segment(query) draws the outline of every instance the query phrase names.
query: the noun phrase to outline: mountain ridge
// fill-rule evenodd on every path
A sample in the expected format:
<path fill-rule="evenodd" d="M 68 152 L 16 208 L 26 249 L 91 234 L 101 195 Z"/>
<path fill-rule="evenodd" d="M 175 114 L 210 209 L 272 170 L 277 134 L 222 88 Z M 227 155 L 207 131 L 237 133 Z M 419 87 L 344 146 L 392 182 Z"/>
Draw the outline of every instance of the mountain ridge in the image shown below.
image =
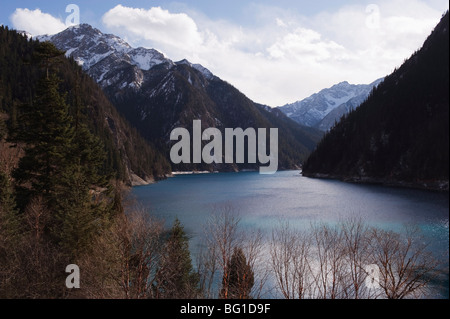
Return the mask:
<path fill-rule="evenodd" d="M 58 34 L 41 39 L 50 41 L 77 61 L 89 75 L 95 79 L 122 115 L 149 141 L 168 157 L 170 147 L 174 144 L 170 140 L 170 131 L 177 127 L 192 129 L 193 120 L 202 120 L 203 128 L 212 127 L 219 128 L 222 132 L 226 128 L 272 128 L 275 122 L 280 126 L 280 169 L 299 168 L 322 136 L 322 132 L 291 123 L 287 117 L 280 122 L 279 117 L 286 117 L 275 112 L 263 112 L 263 109 L 230 84 L 222 80 L 200 65 L 184 60 L 175 62 L 159 54 L 156 61 L 149 55 L 141 59 L 139 65 L 130 54 L 134 49 L 121 39 L 113 35 L 104 34 L 88 25 L 81 25 L 77 28 L 70 28 Z M 255 168 L 249 165 L 179 165 L 172 168 L 176 170 L 234 170 Z M 153 49 L 140 49 L 142 54 L 159 52 Z M 147 69 L 139 68 L 142 64 L 152 66 Z M 287 136 L 294 133 L 294 139 Z"/>
<path fill-rule="evenodd" d="M 303 169 L 303 176 L 334 178 L 357 182 L 368 182 L 448 191 L 449 187 L 449 59 L 449 15 L 447 11 L 421 48 L 417 51 L 379 85 L 360 107 L 346 115 L 322 140 L 306 162 Z"/>
<path fill-rule="evenodd" d="M 369 84 L 363 84 L 357 85 L 344 81 L 322 90 L 302 100 L 282 106 L 277 107 L 288 116 L 300 124 L 311 127 L 317 128 L 323 131 L 329 130 L 340 117 L 360 104 L 366 99 L 374 87 L 383 81 L 383 77 Z M 360 103 L 350 103 L 351 100 L 356 101 L 360 101 Z M 350 102 L 346 108 L 345 105 Z"/>

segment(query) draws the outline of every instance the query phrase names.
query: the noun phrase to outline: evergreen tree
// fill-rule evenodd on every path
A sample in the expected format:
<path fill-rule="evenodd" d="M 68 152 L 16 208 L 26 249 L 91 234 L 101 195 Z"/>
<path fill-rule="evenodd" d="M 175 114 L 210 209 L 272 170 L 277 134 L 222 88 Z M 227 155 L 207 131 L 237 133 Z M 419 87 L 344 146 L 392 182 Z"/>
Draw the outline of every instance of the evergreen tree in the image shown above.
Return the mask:
<path fill-rule="evenodd" d="M 75 127 L 73 119 L 69 114 L 69 109 L 59 91 L 59 80 L 53 73 L 47 78 L 42 79 L 38 87 L 37 95 L 32 106 L 27 108 L 22 117 L 29 130 L 22 132 L 20 138 L 27 143 L 25 150 L 25 156 L 20 160 L 18 169 L 13 173 L 19 184 L 18 189 L 22 207 L 25 207 L 32 198 L 42 195 L 48 208 L 52 213 L 52 219 L 48 231 L 53 241 L 59 244 L 69 256 L 76 257 L 87 249 L 94 235 L 103 224 L 106 206 L 101 200 L 95 205 L 92 190 L 97 189 L 96 196 L 103 195 L 101 189 L 108 189 L 108 181 L 106 176 L 101 174 L 105 157 L 105 153 L 99 140 L 91 134 L 85 124 L 79 123 Z"/>
<path fill-rule="evenodd" d="M 46 78 L 49 79 L 49 75 L 50 69 L 55 63 L 57 63 L 56 59 L 62 56 L 65 52 L 63 51 L 58 50 L 52 43 L 48 42 L 41 42 L 36 48 L 34 56 L 34 59 L 43 66 L 46 70 Z"/>
<path fill-rule="evenodd" d="M 88 180 L 81 170 L 81 167 L 77 166 L 73 171 L 69 172 L 64 176 L 65 180 L 59 187 L 61 192 L 65 192 L 64 196 L 58 197 L 58 206 L 55 213 L 55 218 L 54 225 L 51 231 L 55 241 L 58 242 L 63 251 L 69 256 L 73 258 L 77 258 L 89 248 L 98 229 L 102 226 L 101 222 L 96 223 L 96 218 L 101 219 L 101 215 L 96 216 L 94 206 L 91 202 L 91 197 L 89 193 L 89 187 Z"/>
<path fill-rule="evenodd" d="M 165 249 L 165 254 L 162 259 L 161 265 L 156 275 L 156 294 L 157 298 L 174 299 L 196 298 L 199 294 L 199 276 L 194 272 L 190 255 L 189 246 L 189 240 L 180 221 L 176 219 L 170 233 Z"/>
<path fill-rule="evenodd" d="M 37 95 L 32 106 L 28 106 L 22 117 L 22 122 L 28 129 L 21 132 L 20 139 L 26 143 L 25 152 L 25 156 L 20 160 L 18 169 L 13 173 L 20 187 L 19 191 L 22 196 L 22 204 L 26 205 L 29 199 L 37 195 L 42 195 L 48 203 L 50 207 L 54 207 L 56 196 L 56 186 L 60 181 L 63 174 L 63 170 L 68 169 L 70 161 L 69 157 L 74 135 L 74 131 L 70 124 L 72 120 L 68 114 L 68 108 L 63 98 L 59 93 L 58 87 L 59 81 L 57 77 L 52 74 L 49 78 L 45 78 L 41 80 L 38 86 Z"/>
<path fill-rule="evenodd" d="M 108 218 L 108 207 L 103 200 L 96 201 L 92 198 L 103 196 L 106 198 L 109 194 L 110 186 L 106 177 L 100 174 L 105 158 L 105 153 L 98 138 L 92 135 L 84 124 L 79 124 L 76 129 L 70 150 L 69 156 L 70 160 L 69 164 L 62 173 L 60 182 L 56 188 L 56 193 L 58 194 L 56 212 L 56 219 L 55 226 L 53 231 L 65 252 L 74 257 L 78 257 L 80 253 L 84 252 L 89 248 L 94 236 L 98 233 Z M 116 209 L 117 204 L 113 202 L 111 205 L 113 210 Z"/>
<path fill-rule="evenodd" d="M 223 286 L 220 294 L 220 298 L 227 299 L 247 299 L 251 298 L 250 294 L 254 284 L 254 273 L 251 267 L 247 262 L 246 258 L 241 248 L 236 247 L 230 260 L 227 268 L 229 272 L 227 287 Z"/>

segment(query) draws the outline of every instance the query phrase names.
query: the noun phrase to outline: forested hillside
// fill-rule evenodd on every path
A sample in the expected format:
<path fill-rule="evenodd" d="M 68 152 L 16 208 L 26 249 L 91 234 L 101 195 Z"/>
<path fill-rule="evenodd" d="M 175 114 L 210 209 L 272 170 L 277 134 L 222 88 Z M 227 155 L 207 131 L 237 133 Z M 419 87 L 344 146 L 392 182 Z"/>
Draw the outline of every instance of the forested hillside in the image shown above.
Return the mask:
<path fill-rule="evenodd" d="M 297 169 L 305 160 L 323 135 L 321 131 L 296 124 L 280 112 L 267 112 L 259 107 L 235 87 L 216 76 L 200 65 L 185 60 L 173 62 L 155 49 L 133 48 L 123 40 L 116 36 L 104 33 L 87 24 L 81 24 L 51 36 L 44 36 L 39 39 L 51 41 L 60 49 L 70 52 L 71 56 L 82 65 L 84 70 L 101 85 L 105 93 L 117 109 L 138 131 L 146 139 L 152 142 L 158 150 L 169 158 L 170 150 L 175 142 L 170 142 L 170 133 L 174 128 L 183 127 L 192 132 L 192 120 L 202 120 L 202 129 L 217 128 L 224 134 L 225 128 L 279 128 L 279 169 Z M 246 163 L 242 164 L 186 164 L 172 165 L 172 170 L 179 171 L 207 170 L 212 171 L 236 171 L 244 169 L 257 169 L 260 165 Z"/>
<path fill-rule="evenodd" d="M 132 211 L 125 211 L 123 196 L 125 189 L 122 185 L 160 178 L 170 171 L 170 167 L 163 157 L 150 146 L 118 114 L 94 81 L 89 78 L 74 61 L 66 58 L 64 53 L 48 42 L 42 43 L 31 41 L 17 32 L 0 26 L 0 298 L 42 298 L 93 297 L 107 297 L 95 292 L 100 286 L 113 287 L 104 277 L 111 272 L 120 273 L 122 264 L 131 272 L 135 265 L 129 265 L 133 259 L 136 263 L 134 238 L 137 227 Z M 73 264 L 79 265 L 85 271 L 83 292 L 67 289 L 65 268 Z M 129 285 L 137 286 L 134 273 L 127 275 Z M 108 253 L 116 249 L 121 249 L 118 259 L 113 259 Z M 139 224 L 146 227 L 144 233 L 148 232 L 149 223 Z M 157 237 L 159 244 L 165 241 Z M 92 256 L 100 259 L 92 262 Z M 87 289 L 88 284 L 94 291 Z M 115 285 L 116 292 L 120 285 Z"/>
<path fill-rule="evenodd" d="M 449 16 L 448 11 L 419 51 L 416 52 L 398 69 L 385 79 L 371 94 L 367 101 L 354 111 L 344 117 L 325 137 L 304 165 L 303 174 L 309 176 L 338 178 L 355 181 L 373 182 L 438 189 L 448 189 L 449 167 Z"/>
<path fill-rule="evenodd" d="M 128 183 L 142 179 L 148 181 L 159 178 L 170 172 L 170 166 L 166 159 L 143 139 L 136 130 L 123 119 L 105 96 L 97 84 L 72 60 L 61 56 L 55 58 L 52 64 L 55 73 L 60 80 L 58 88 L 68 106 L 69 115 L 73 118 L 76 123 L 83 123 L 91 133 L 100 139 L 103 149 L 106 153 L 106 158 L 103 164 L 103 170 Z M 26 131 L 31 123 L 26 123 L 21 120 L 27 106 L 32 106 L 37 91 L 38 81 L 42 75 L 43 63 L 38 64 L 36 50 L 39 46 L 38 41 L 30 41 L 19 33 L 0 27 L 0 112 L 5 113 L 6 124 L 11 132 L 8 139 L 13 142 L 19 142 L 18 135 L 21 131 Z"/>

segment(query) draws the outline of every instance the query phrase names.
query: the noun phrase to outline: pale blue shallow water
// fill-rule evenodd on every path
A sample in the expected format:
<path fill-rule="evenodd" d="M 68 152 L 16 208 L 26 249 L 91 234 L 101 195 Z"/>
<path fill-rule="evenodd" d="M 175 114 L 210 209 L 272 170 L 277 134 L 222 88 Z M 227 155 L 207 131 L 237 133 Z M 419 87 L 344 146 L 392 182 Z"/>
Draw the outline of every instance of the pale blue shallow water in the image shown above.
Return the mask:
<path fill-rule="evenodd" d="M 417 224 L 431 243 L 430 249 L 437 255 L 442 256 L 448 270 L 449 229 L 449 199 L 447 194 L 417 190 L 393 188 L 371 185 L 360 185 L 345 183 L 339 181 L 311 179 L 301 176 L 299 171 L 285 171 L 270 175 L 261 175 L 255 172 L 184 175 L 177 176 L 155 184 L 133 188 L 132 195 L 153 215 L 166 221 L 166 226 L 170 227 L 174 219 L 178 217 L 191 237 L 191 248 L 194 252 L 198 237 L 204 224 L 217 206 L 231 205 L 239 212 L 241 219 L 241 228 L 258 229 L 269 235 L 282 217 L 298 228 L 308 227 L 314 221 L 332 223 L 350 217 L 362 217 L 367 224 L 385 229 L 400 231 L 405 224 Z M 435 297 L 448 298 L 448 271 L 441 292 Z"/>

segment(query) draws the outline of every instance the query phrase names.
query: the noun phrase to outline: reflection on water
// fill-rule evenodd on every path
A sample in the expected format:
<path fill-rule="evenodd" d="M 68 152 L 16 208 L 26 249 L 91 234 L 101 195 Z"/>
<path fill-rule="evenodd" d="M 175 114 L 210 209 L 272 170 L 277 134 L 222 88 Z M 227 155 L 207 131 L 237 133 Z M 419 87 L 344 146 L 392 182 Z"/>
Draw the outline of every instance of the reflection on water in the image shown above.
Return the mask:
<path fill-rule="evenodd" d="M 388 188 L 383 186 L 349 184 L 337 181 L 310 179 L 301 176 L 298 171 L 285 171 L 270 175 L 262 175 L 252 172 L 191 175 L 181 175 L 156 184 L 133 188 L 133 195 L 154 215 L 165 220 L 169 227 L 177 216 L 191 237 L 191 248 L 195 251 L 203 225 L 217 205 L 232 205 L 242 216 L 241 226 L 250 229 L 259 229 L 268 235 L 281 218 L 289 220 L 291 224 L 298 228 L 307 228 L 314 221 L 332 223 L 350 217 L 362 217 L 367 224 L 389 230 L 400 231 L 405 224 L 417 224 L 431 243 L 430 247 L 437 256 L 441 256 L 446 263 L 447 272 L 443 279 L 445 288 L 441 290 L 439 297 L 448 298 L 448 260 L 449 238 L 449 199 L 447 194 L 407 189 Z"/>

